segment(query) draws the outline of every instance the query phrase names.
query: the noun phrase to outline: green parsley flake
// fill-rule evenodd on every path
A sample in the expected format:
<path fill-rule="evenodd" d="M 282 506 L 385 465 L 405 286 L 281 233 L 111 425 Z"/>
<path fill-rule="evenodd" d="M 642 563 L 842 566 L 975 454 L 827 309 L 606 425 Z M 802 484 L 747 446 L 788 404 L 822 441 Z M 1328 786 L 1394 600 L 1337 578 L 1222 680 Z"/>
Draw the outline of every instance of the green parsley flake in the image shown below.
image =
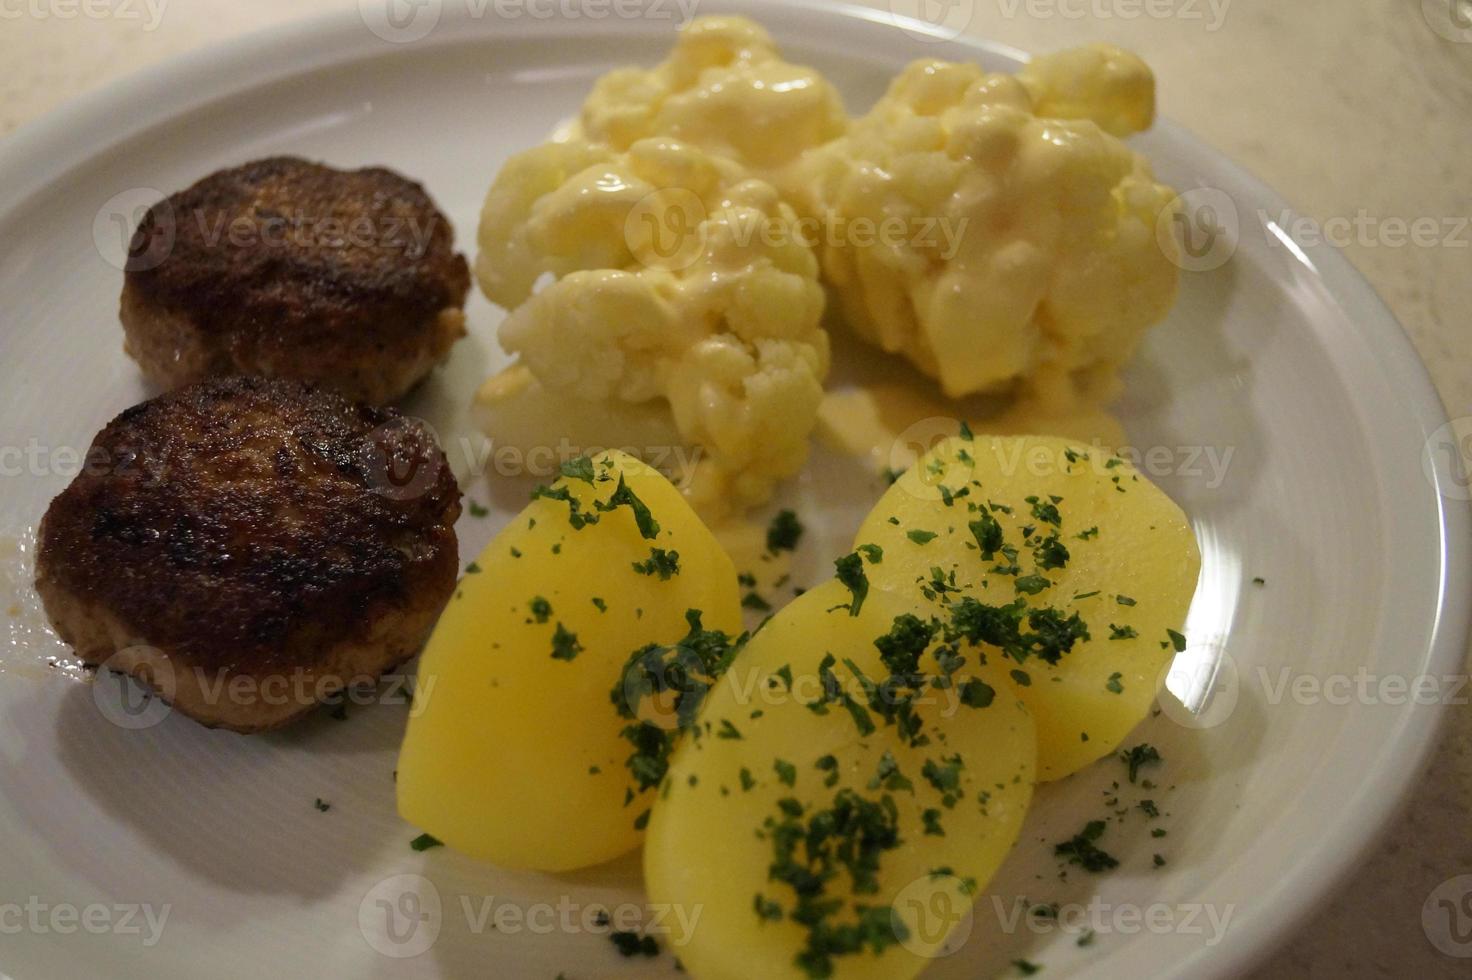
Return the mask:
<path fill-rule="evenodd" d="M 561 660 L 570 661 L 576 658 L 579 653 L 583 651 L 583 646 L 579 643 L 577 635 L 567 630 L 563 623 L 558 621 L 552 641 L 552 658 Z"/>
<path fill-rule="evenodd" d="M 672 550 L 668 551 L 658 547 L 650 549 L 650 557 L 646 561 L 632 563 L 633 569 L 640 574 L 652 576 L 657 575 L 661 581 L 667 581 L 673 576 L 679 573 L 679 553 Z"/>
<path fill-rule="evenodd" d="M 863 559 L 856 551 L 835 561 L 836 578 L 853 594 L 849 607 L 851 616 L 858 616 L 869 589 L 869 582 L 863 567 Z"/>
<path fill-rule="evenodd" d="M 1065 857 L 1067 864 L 1079 866 L 1091 873 L 1098 873 L 1118 867 L 1119 861 L 1098 847 L 1096 843 L 1102 836 L 1106 828 L 1104 821 L 1089 821 L 1083 830 L 1068 841 L 1055 845 L 1055 856 Z"/>
<path fill-rule="evenodd" d="M 797 773 L 796 766 L 782 759 L 775 759 L 773 765 L 774 769 L 780 782 L 789 787 L 795 786 Z"/>
<path fill-rule="evenodd" d="M 773 518 L 766 532 L 766 547 L 769 552 L 775 554 L 782 551 L 795 551 L 804 532 L 804 528 L 794 511 L 783 509 Z"/>
<path fill-rule="evenodd" d="M 1145 765 L 1160 764 L 1163 760 L 1158 751 L 1152 746 L 1146 743 L 1142 743 L 1120 753 L 1120 758 L 1128 768 L 1128 778 L 1130 783 L 1136 783 L 1139 770 Z"/>
<path fill-rule="evenodd" d="M 594 473 L 592 459 L 586 455 L 581 455 L 572 459 L 562 462 L 560 466 L 560 473 L 565 478 L 581 480 L 591 485 L 594 481 Z"/>

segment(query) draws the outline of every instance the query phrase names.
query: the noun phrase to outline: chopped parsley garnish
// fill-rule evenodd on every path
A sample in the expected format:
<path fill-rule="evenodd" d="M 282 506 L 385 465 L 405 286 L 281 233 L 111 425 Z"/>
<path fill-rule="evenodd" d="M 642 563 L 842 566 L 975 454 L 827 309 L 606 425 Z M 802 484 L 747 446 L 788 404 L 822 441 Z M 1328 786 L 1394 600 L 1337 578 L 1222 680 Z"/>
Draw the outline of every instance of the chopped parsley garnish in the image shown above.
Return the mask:
<path fill-rule="evenodd" d="M 1031 686 L 1031 678 L 1029 674 L 1019 669 L 1012 669 L 1009 673 L 1011 679 L 1021 687 L 1027 687 Z"/>
<path fill-rule="evenodd" d="M 605 513 L 611 512 L 621 506 L 628 506 L 633 513 L 636 524 L 643 538 L 651 540 L 657 537 L 660 530 L 660 525 L 643 501 L 628 487 L 621 473 L 616 489 L 606 503 L 595 502 L 595 506 L 598 511 Z"/>
<path fill-rule="evenodd" d="M 1024 499 L 1031 505 L 1031 513 L 1034 518 L 1040 521 L 1057 527 L 1061 525 L 1061 515 L 1056 505 L 1063 499 L 1059 497 L 1051 497 L 1046 502 L 1035 496 L 1031 496 Z"/>
<path fill-rule="evenodd" d="M 876 544 L 870 543 L 856 546 L 856 552 L 863 554 L 870 564 L 878 564 L 882 562 L 884 553 L 882 547 Z"/>
<path fill-rule="evenodd" d="M 320 798 L 316 798 L 314 801 L 314 808 L 320 812 L 326 812 L 331 809 L 331 804 L 324 801 Z"/>
<path fill-rule="evenodd" d="M 1167 629 L 1166 632 L 1170 641 L 1171 645 L 1175 652 L 1182 652 L 1186 649 L 1187 645 L 1186 639 L 1184 635 L 1172 629 Z"/>
<path fill-rule="evenodd" d="M 741 733 L 731 721 L 723 718 L 716 733 L 717 738 L 729 740 L 742 740 L 743 737 Z"/>
<path fill-rule="evenodd" d="M 889 633 L 875 639 L 874 644 L 881 654 L 881 661 L 892 675 L 909 675 L 918 672 L 920 658 L 939 630 L 938 624 L 922 620 L 912 614 L 907 613 L 894 618 Z"/>
<path fill-rule="evenodd" d="M 1130 625 L 1121 626 L 1111 623 L 1110 628 L 1111 634 L 1109 640 L 1121 640 L 1134 638 L 1138 636 L 1138 632 Z"/>
<path fill-rule="evenodd" d="M 486 517 L 490 514 L 490 510 L 473 499 L 469 499 L 469 512 L 472 517 L 477 519 Z"/>
<path fill-rule="evenodd" d="M 552 612 L 552 607 L 549 601 L 545 597 L 537 596 L 532 599 L 529 603 L 529 607 L 536 622 L 540 624 L 547 623 Z"/>
<path fill-rule="evenodd" d="M 773 554 L 783 551 L 792 551 L 796 549 L 805 530 L 794 511 L 783 509 L 773 518 L 766 532 L 766 549 Z"/>
<path fill-rule="evenodd" d="M 1084 829 L 1069 840 L 1055 846 L 1055 855 L 1066 858 L 1068 864 L 1079 866 L 1090 873 L 1100 873 L 1118 866 L 1118 860 L 1098 847 L 1096 843 L 1102 836 L 1106 828 L 1104 820 L 1088 822 Z"/>
<path fill-rule="evenodd" d="M 963 639 L 972 644 L 985 643 L 996 647 L 1017 662 L 1022 664 L 1031 655 L 1055 666 L 1063 655 L 1071 651 L 1077 642 L 1090 639 L 1087 625 L 1076 612 L 1068 616 L 1053 608 L 1028 609 L 1022 600 L 999 606 L 984 604 L 970 596 L 964 596 L 951 606 L 951 620 L 945 631 L 945 640 L 952 643 Z M 1032 632 L 1023 631 L 1024 617 L 1026 625 Z"/>
<path fill-rule="evenodd" d="M 834 564 L 837 579 L 852 593 L 852 599 L 849 605 L 850 616 L 858 616 L 869 589 L 869 582 L 863 567 L 863 560 L 857 551 L 836 560 Z"/>
<path fill-rule="evenodd" d="M 922 767 L 922 775 L 930 785 L 942 794 L 942 802 L 949 809 L 961 798 L 960 789 L 961 773 L 964 768 L 964 763 L 960 754 L 948 757 L 944 757 L 939 761 L 928 758 Z"/>
<path fill-rule="evenodd" d="M 1153 819 L 1159 817 L 1160 813 L 1158 807 L 1152 799 L 1143 799 L 1137 804 L 1139 809 L 1146 814 L 1147 817 Z"/>
<path fill-rule="evenodd" d="M 938 536 L 936 532 L 918 529 L 907 531 L 907 538 L 918 545 L 923 545 L 928 543 L 933 540 Z"/>
<path fill-rule="evenodd" d="M 601 612 L 606 612 L 608 607 L 606 602 L 600 597 L 592 597 L 591 600 L 592 604 Z"/>
<path fill-rule="evenodd" d="M 986 511 L 981 511 L 976 520 L 969 522 L 968 527 L 975 538 L 983 560 L 990 561 L 994 559 L 996 552 L 1000 550 L 1004 542 L 1003 531 L 999 522 Z"/>
<path fill-rule="evenodd" d="M 564 625 L 559 621 L 556 626 L 552 641 L 552 658 L 567 661 L 573 660 L 584 648 L 579 642 L 576 634 L 567 630 Z"/>
<path fill-rule="evenodd" d="M 1058 537 L 1055 535 L 1042 541 L 1034 550 L 1034 558 L 1038 568 L 1045 570 L 1065 567 L 1070 558 L 1070 553 Z"/>
<path fill-rule="evenodd" d="M 680 731 L 691 727 L 707 694 L 724 673 L 747 639 L 745 635 L 733 638 L 720 631 L 703 629 L 700 611 L 687 610 L 686 619 L 689 631 L 675 646 L 650 644 L 631 653 L 619 683 L 609 695 L 620 717 L 630 722 L 620 732 L 635 750 L 625 762 L 641 792 L 658 784 L 667 773 L 670 754 Z M 640 708 L 652 703 L 671 713 L 649 720 L 641 718 Z"/>
<path fill-rule="evenodd" d="M 610 932 L 609 937 L 621 955 L 625 957 L 631 957 L 642 954 L 647 957 L 655 957 L 659 955 L 659 948 L 657 940 L 651 936 L 641 936 L 633 932 L 621 931 Z"/>
<path fill-rule="evenodd" d="M 1011 963 L 1023 976 L 1029 976 L 1036 974 L 1042 969 L 1042 967 L 1027 960 L 1023 959 L 1015 959 Z"/>
<path fill-rule="evenodd" d="M 1036 595 L 1051 586 L 1051 581 L 1040 575 L 1034 574 L 1019 577 L 1014 580 L 1014 587 L 1017 592 L 1027 595 Z"/>
<path fill-rule="evenodd" d="M 961 703 L 972 708 L 986 708 L 993 703 L 995 696 L 995 689 L 981 680 L 973 678 L 962 684 L 959 689 Z"/>
<path fill-rule="evenodd" d="M 657 575 L 660 580 L 667 581 L 674 575 L 679 574 L 679 552 L 671 550 L 667 551 L 658 547 L 650 549 L 650 558 L 644 561 L 631 563 L 634 570 L 640 574 L 653 576 Z"/>
<path fill-rule="evenodd" d="M 879 891 L 878 873 L 883 855 L 901 845 L 898 829 L 898 809 L 888 793 L 876 801 L 845 788 L 836 794 L 831 807 L 809 810 L 791 797 L 778 801 L 778 813 L 764 820 L 762 834 L 771 842 L 773 859 L 769 867 L 769 880 L 792 891 L 792 905 L 785 910 L 788 920 L 802 925 L 807 931 L 805 946 L 794 958 L 795 965 L 813 978 L 831 976 L 835 958 L 869 951 L 877 955 L 908 936 L 903 925 L 887 904 L 845 900 L 844 895 L 873 895 Z M 773 917 L 773 906 L 781 913 L 781 902 L 756 902 L 754 912 L 763 919 Z M 834 885 L 837 895 L 829 895 L 829 885 Z"/>
<path fill-rule="evenodd" d="M 1136 783 L 1139 770 L 1146 765 L 1162 763 L 1163 759 L 1154 747 L 1146 743 L 1142 743 L 1120 753 L 1120 758 L 1128 768 L 1128 778 L 1130 783 Z"/>
<path fill-rule="evenodd" d="M 1266 583 L 1266 579 L 1262 577 L 1255 577 L 1251 580 L 1253 584 L 1259 586 L 1264 586 Z"/>
<path fill-rule="evenodd" d="M 1121 595 L 1116 595 L 1116 603 L 1122 606 L 1131 607 L 1137 605 L 1136 600 L 1128 596 L 1120 594 Z"/>
<path fill-rule="evenodd" d="M 474 560 L 466 566 L 466 574 L 478 574 L 482 572 L 482 568 Z"/>
<path fill-rule="evenodd" d="M 423 833 L 411 841 L 410 845 L 413 850 L 417 852 L 422 852 L 437 847 L 443 846 L 441 841 L 427 833 Z"/>
<path fill-rule="evenodd" d="M 795 786 L 797 773 L 796 766 L 782 759 L 775 759 L 773 764 L 774 770 L 780 782 L 789 787 Z"/>
<path fill-rule="evenodd" d="M 749 592 L 742 597 L 741 605 L 746 608 L 762 612 L 770 611 L 773 608 L 770 602 L 755 592 Z"/>
<path fill-rule="evenodd" d="M 581 455 L 572 459 L 562 462 L 560 466 L 560 472 L 562 476 L 571 479 L 577 479 L 592 485 L 594 481 L 594 472 L 592 460 L 586 455 Z"/>
<path fill-rule="evenodd" d="M 1122 674 L 1117 672 L 1111 674 L 1106 683 L 1105 687 L 1109 692 L 1117 694 L 1123 693 Z"/>
<path fill-rule="evenodd" d="M 890 751 L 886 750 L 882 755 L 876 768 L 876 775 L 869 781 L 868 786 L 870 790 L 884 789 L 897 792 L 902 791 L 913 792 L 913 785 L 910 780 L 901 773 L 897 762 Z"/>

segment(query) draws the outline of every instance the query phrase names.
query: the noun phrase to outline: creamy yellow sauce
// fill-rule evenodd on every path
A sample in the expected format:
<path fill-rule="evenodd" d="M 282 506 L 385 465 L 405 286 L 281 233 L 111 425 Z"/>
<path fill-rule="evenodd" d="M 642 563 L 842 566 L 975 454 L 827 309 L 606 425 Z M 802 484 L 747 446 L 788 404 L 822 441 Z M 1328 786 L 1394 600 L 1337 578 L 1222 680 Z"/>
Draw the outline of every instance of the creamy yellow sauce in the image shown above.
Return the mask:
<path fill-rule="evenodd" d="M 1106 448 L 1122 446 L 1125 437 L 1121 423 L 1105 408 L 1079 405 L 1063 408 L 1022 401 L 995 407 L 978 400 L 957 403 L 945 400 L 918 382 L 892 381 L 827 393 L 820 408 L 817 435 L 829 449 L 868 460 L 876 470 L 907 468 L 938 441 L 958 433 L 962 417 L 974 432 L 1001 435 L 1039 435 L 1056 436 Z"/>

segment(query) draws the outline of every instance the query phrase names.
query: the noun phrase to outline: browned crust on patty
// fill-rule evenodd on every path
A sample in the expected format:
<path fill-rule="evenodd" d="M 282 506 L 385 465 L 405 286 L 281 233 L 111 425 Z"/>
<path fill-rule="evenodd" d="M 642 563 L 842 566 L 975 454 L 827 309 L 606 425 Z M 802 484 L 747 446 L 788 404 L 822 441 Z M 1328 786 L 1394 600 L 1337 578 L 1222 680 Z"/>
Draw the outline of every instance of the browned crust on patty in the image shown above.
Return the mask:
<path fill-rule="evenodd" d="M 412 655 L 454 589 L 459 564 L 454 524 L 460 509 L 458 486 L 441 451 L 426 428 L 391 411 L 355 405 L 332 393 L 281 379 L 222 378 L 180 389 L 123 412 L 95 437 L 83 472 L 52 502 L 40 529 L 36 585 L 59 632 L 88 663 L 101 664 L 127 644 L 145 644 L 169 659 L 176 674 L 187 668 L 214 677 L 246 676 L 258 680 L 295 674 L 329 678 L 328 688 L 382 672 Z M 228 704 L 201 721 L 244 729 L 269 727 L 311 706 L 307 702 L 284 712 L 234 712 Z M 203 713 L 183 691 L 175 704 L 198 718 Z"/>
<path fill-rule="evenodd" d="M 154 380 L 167 385 L 196 380 L 165 352 L 151 353 L 150 322 L 167 320 L 175 337 L 182 322 L 187 364 L 211 373 L 267 374 L 325 383 L 355 398 L 380 403 L 401 395 L 444 355 L 464 330 L 460 320 L 447 325 L 445 315 L 462 309 L 470 284 L 467 260 L 453 250 L 453 228 L 421 186 L 383 167 L 344 171 L 292 157 L 272 157 L 215 173 L 149 209 L 133 235 L 126 269 L 122 316 L 129 335 L 127 347 Z"/>

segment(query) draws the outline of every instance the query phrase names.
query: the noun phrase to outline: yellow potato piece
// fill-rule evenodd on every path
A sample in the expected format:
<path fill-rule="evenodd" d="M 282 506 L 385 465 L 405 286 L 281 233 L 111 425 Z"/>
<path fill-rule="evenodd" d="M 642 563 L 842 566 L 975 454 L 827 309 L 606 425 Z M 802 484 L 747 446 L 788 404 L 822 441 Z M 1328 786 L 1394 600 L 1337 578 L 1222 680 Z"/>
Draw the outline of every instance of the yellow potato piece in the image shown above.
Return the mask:
<path fill-rule="evenodd" d="M 594 457 L 583 478 L 563 476 L 552 492 L 568 491 L 580 513 L 598 521 L 575 529 L 569 500 L 537 498 L 494 539 L 462 581 L 421 658 L 416 706 L 402 749 L 396 781 L 400 814 L 456 850 L 499 865 L 557 871 L 597 864 L 636 848 L 642 835 L 634 821 L 650 806 L 653 790 L 626 804 L 626 794 L 636 786 L 626 764 L 633 750 L 609 693 L 619 685 L 630 653 L 650 643 L 672 643 L 687 634 L 686 610 L 700 610 L 707 629 L 740 632 L 741 618 L 734 566 L 716 540 L 663 475 L 625 454 L 613 452 Z M 667 578 L 634 570 L 633 563 L 650 561 L 652 547 L 678 552 L 678 572 Z M 659 529 L 651 540 L 628 502 L 601 512 L 622 484 L 647 510 Z"/>
<path fill-rule="evenodd" d="M 847 660 L 874 683 L 891 676 L 875 644 L 910 607 L 900 596 L 874 590 L 852 617 L 849 590 L 832 579 L 793 602 L 759 631 L 710 693 L 694 728 L 678 746 L 651 820 L 644 861 L 650 901 L 672 906 L 671 921 L 691 926 L 672 930 L 668 942 L 689 972 L 697 978 L 803 978 L 819 974 L 826 964 L 838 978 L 915 976 L 926 964 L 1013 846 L 1030 802 L 1034 778 L 1035 737 L 1031 719 L 999 667 L 969 657 L 946 690 L 923 685 L 909 737 L 870 706 L 863 708 L 874 727 L 867 735 L 847 704 L 831 698 L 820 715 L 808 705 L 824 702 L 823 659 L 831 653 L 837 690 L 863 705 L 867 699 Z M 797 878 L 769 876 L 783 835 L 833 819 L 835 830 L 823 847 L 876 855 L 864 892 L 840 855 L 816 900 L 839 902 L 817 933 L 795 920 Z M 873 941 L 821 961 L 824 941 L 861 922 L 884 948 L 876 954 Z M 920 670 L 934 677 L 939 669 L 929 652 L 918 660 Z M 806 860 L 801 842 L 794 852 L 805 871 L 822 867 Z"/>
<path fill-rule="evenodd" d="M 977 437 L 946 439 L 897 480 L 861 526 L 854 544 L 881 546 L 884 560 L 867 569 L 872 585 L 903 595 L 920 615 L 945 617 L 964 596 L 994 607 L 1024 599 L 1030 609 L 1052 608 L 1086 622 L 1090 640 L 1077 642 L 1052 665 L 1034 655 L 1019 663 L 993 649 L 993 659 L 1024 675 L 1017 690 L 1038 723 L 1038 779 L 1057 780 L 1112 752 L 1150 710 L 1177 642 L 1197 583 L 1201 557 L 1189 523 L 1179 507 L 1124 460 L 1105 450 L 1042 437 Z M 993 571 L 1012 562 L 1001 552 L 984 561 L 973 523 L 994 520 L 1006 544 L 1017 550 L 1018 575 Z M 1038 545 L 1055 534 L 1069 555 L 1063 567 L 1039 567 Z M 931 583 L 938 569 L 951 592 L 937 590 Z M 1018 589 L 1041 585 L 1037 575 L 1048 584 L 1032 595 Z M 1025 542 L 1023 530 L 1030 525 L 1034 533 Z"/>

